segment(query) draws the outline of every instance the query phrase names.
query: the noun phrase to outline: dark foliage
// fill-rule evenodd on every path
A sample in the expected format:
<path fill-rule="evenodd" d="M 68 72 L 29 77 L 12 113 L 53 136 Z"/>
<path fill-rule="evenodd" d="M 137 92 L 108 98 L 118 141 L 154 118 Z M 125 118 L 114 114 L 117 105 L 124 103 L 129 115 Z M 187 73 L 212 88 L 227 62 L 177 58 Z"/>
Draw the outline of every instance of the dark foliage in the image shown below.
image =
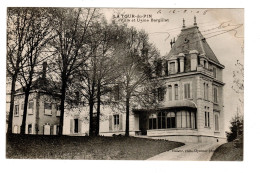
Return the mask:
<path fill-rule="evenodd" d="M 230 132 L 226 132 L 226 134 L 228 142 L 230 142 L 236 139 L 238 139 L 242 141 L 243 137 L 243 119 L 239 118 L 233 118 L 231 121 Z"/>

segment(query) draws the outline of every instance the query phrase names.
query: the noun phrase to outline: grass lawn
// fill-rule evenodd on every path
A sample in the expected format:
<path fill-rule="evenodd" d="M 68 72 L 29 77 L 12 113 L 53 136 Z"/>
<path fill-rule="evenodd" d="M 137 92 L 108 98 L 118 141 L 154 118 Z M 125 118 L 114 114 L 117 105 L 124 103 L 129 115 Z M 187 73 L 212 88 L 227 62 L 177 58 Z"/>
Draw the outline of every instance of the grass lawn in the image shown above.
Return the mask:
<path fill-rule="evenodd" d="M 236 148 L 234 145 L 234 142 L 231 142 L 223 144 L 216 149 L 212 157 L 211 156 L 211 161 L 243 161 L 243 146 L 241 145 Z"/>
<path fill-rule="evenodd" d="M 156 140 L 139 138 L 131 137 L 95 137 L 63 136 L 23 135 L 13 135 L 8 138 L 6 144 L 6 158 L 13 159 L 76 159 L 99 160 L 142 160 L 147 159 L 158 154 L 172 149 L 180 146 L 185 145 L 183 143 L 167 141 L 163 140 Z"/>

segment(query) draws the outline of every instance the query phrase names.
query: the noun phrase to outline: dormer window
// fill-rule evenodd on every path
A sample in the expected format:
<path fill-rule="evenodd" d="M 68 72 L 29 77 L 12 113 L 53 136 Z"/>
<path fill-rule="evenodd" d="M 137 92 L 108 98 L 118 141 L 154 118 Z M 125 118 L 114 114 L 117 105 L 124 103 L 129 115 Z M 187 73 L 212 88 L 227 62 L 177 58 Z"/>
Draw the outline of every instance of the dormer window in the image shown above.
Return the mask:
<path fill-rule="evenodd" d="M 175 74 L 176 72 L 175 66 L 175 62 L 170 62 L 169 65 L 169 70 L 170 74 Z"/>

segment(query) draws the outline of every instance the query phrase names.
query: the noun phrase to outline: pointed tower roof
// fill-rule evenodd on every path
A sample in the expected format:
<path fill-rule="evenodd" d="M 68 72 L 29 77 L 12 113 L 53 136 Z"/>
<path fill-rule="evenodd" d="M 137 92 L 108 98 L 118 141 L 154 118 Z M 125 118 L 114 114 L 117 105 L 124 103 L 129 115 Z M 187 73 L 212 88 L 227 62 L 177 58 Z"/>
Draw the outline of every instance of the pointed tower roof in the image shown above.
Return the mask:
<path fill-rule="evenodd" d="M 185 28 L 183 27 L 175 43 L 172 47 L 168 55 L 167 54 L 167 58 L 170 58 L 172 56 L 176 56 L 180 53 L 188 54 L 190 50 L 197 50 L 199 53 L 199 55 L 205 55 L 208 59 L 213 61 L 221 66 L 224 66 L 222 65 L 221 65 L 216 56 L 208 44 L 205 38 L 201 33 L 199 30 L 199 29 L 198 25 L 197 27 L 196 18 L 194 18 L 195 20 L 194 26 L 186 27 Z"/>

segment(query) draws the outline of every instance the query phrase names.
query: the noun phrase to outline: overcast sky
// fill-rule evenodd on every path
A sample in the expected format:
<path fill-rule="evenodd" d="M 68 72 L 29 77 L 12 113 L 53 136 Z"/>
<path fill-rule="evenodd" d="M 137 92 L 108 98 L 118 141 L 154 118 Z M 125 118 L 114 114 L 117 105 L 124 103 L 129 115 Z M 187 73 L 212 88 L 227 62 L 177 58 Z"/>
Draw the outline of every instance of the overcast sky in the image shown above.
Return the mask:
<path fill-rule="evenodd" d="M 238 99 L 239 97 L 231 88 L 233 84 L 233 72 L 236 68 L 235 65 L 238 59 L 243 65 L 244 61 L 243 53 L 244 31 L 244 13 L 243 9 L 209 9 L 211 10 L 203 9 L 114 9 L 102 9 L 102 11 L 110 21 L 113 17 L 120 17 L 116 20 L 125 19 L 129 19 L 128 24 L 130 26 L 134 26 L 139 29 L 143 29 L 149 33 L 150 41 L 155 44 L 162 56 L 166 55 L 170 50 L 170 40 L 177 37 L 180 32 L 184 17 L 186 26 L 193 25 L 194 20 L 194 16 L 196 16 L 196 21 L 201 32 L 207 40 L 208 43 L 220 62 L 225 66 L 223 73 L 223 80 L 226 84 L 224 88 L 224 113 L 226 121 L 225 124 L 225 129 L 228 130 L 230 118 L 234 116 L 238 106 Z M 147 19 L 146 22 L 137 21 L 137 15 L 142 16 L 142 19 Z M 163 19 L 163 22 L 151 22 L 151 19 Z M 122 18 L 121 13 L 127 15 Z M 113 14 L 120 14 L 119 16 L 113 16 Z"/>

